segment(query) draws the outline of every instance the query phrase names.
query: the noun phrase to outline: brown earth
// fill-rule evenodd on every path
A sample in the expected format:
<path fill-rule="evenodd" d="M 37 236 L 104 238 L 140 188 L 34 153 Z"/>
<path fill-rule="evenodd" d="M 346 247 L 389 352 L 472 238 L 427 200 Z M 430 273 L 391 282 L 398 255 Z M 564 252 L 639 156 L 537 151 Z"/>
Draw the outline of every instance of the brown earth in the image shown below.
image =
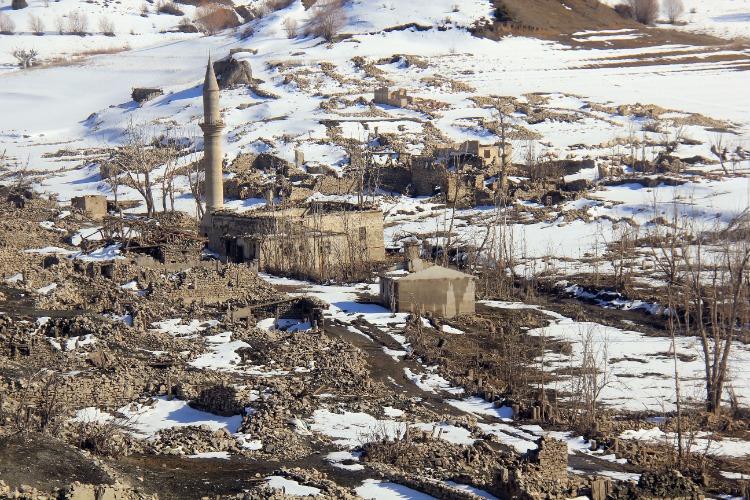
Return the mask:
<path fill-rule="evenodd" d="M 478 29 L 475 35 L 494 39 L 498 39 L 509 34 L 528 36 L 559 41 L 566 44 L 575 45 L 582 44 L 574 39 L 573 33 L 585 31 L 632 29 L 640 31 L 643 36 L 630 40 L 617 40 L 606 44 L 600 43 L 586 42 L 584 46 L 588 48 L 625 48 L 673 44 L 696 45 L 702 46 L 725 45 L 728 41 L 713 36 L 679 31 L 666 28 L 647 27 L 633 20 L 624 19 L 610 7 L 601 3 L 597 0 L 567 0 L 563 3 L 559 0 L 494 0 L 495 7 L 504 3 L 513 15 L 514 23 L 495 23 L 485 28 Z"/>

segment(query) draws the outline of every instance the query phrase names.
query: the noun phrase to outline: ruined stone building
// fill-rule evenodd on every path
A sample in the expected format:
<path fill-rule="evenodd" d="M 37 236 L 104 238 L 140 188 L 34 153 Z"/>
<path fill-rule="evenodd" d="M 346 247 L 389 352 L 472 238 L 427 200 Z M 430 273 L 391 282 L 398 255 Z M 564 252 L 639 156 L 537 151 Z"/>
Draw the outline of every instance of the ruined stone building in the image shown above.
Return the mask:
<path fill-rule="evenodd" d="M 213 68 L 209 60 L 204 83 L 203 94 L 205 120 L 202 124 L 205 145 L 204 166 L 206 174 L 206 213 L 201 222 L 201 233 L 207 240 L 207 247 L 225 262 L 247 263 L 260 270 L 314 280 L 345 279 L 375 263 L 385 260 L 382 212 L 366 206 L 340 201 L 310 200 L 295 204 L 289 203 L 279 209 L 271 199 L 265 209 L 252 211 L 242 214 L 223 209 L 223 187 L 221 157 L 221 130 L 224 125 L 219 112 L 219 89 Z"/>
<path fill-rule="evenodd" d="M 251 263 L 260 270 L 316 280 L 339 279 L 344 278 L 355 269 L 365 269 L 370 263 L 381 262 L 385 259 L 383 228 L 383 217 L 380 211 L 344 202 L 309 201 L 298 205 L 284 208 L 270 207 L 241 214 L 227 211 L 219 211 L 212 214 L 212 224 L 203 228 L 209 249 L 219 254 L 224 261 L 242 263 Z"/>
<path fill-rule="evenodd" d="M 413 98 L 407 94 L 406 89 L 400 89 L 391 91 L 388 87 L 382 87 L 375 90 L 374 95 L 374 102 L 377 104 L 389 105 L 395 107 L 404 108 L 413 103 Z"/>
<path fill-rule="evenodd" d="M 505 187 L 505 173 L 503 169 L 504 158 L 506 167 L 510 165 L 511 145 L 494 145 L 482 144 L 477 141 L 464 141 L 466 142 L 434 149 L 433 154 L 417 156 L 412 159 L 411 166 L 412 187 L 414 196 L 431 196 L 442 195 L 447 203 L 460 205 L 466 207 L 492 203 L 495 191 Z"/>
<path fill-rule="evenodd" d="M 85 195 L 71 198 L 71 205 L 72 207 L 86 212 L 93 217 L 97 218 L 101 218 L 107 215 L 107 201 L 105 195 Z"/>

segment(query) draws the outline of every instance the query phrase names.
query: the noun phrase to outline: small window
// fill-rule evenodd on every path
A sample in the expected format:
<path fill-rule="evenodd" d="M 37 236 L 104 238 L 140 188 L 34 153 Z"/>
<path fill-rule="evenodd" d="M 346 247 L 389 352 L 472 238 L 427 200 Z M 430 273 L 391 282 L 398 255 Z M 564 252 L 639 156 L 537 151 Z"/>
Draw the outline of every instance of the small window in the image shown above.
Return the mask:
<path fill-rule="evenodd" d="M 491 151 L 488 149 L 484 151 L 484 158 L 490 158 L 491 156 Z"/>
<path fill-rule="evenodd" d="M 360 226 L 359 231 L 360 240 L 364 242 L 367 238 L 367 232 L 365 227 L 361 227 Z"/>

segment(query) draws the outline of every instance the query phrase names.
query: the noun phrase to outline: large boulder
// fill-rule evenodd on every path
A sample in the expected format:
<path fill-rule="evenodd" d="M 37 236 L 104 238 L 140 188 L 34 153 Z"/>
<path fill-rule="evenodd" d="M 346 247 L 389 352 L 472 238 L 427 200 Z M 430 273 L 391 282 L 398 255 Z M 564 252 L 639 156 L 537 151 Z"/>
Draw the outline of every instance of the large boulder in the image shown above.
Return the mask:
<path fill-rule="evenodd" d="M 217 76 L 217 80 L 218 84 L 221 89 L 231 88 L 243 85 L 250 85 L 252 82 L 252 70 L 249 61 L 237 61 L 234 57 L 230 56 L 214 63 L 214 70 Z"/>
<path fill-rule="evenodd" d="M 11 7 L 14 10 L 19 10 L 28 7 L 28 3 L 24 0 L 12 0 Z"/>

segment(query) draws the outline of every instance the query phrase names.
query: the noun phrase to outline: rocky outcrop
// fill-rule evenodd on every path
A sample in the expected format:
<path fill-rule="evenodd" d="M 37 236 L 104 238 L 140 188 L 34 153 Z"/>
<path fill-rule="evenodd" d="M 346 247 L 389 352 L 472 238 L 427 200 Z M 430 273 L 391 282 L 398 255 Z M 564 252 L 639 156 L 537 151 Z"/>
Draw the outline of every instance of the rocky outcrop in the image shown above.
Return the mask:
<path fill-rule="evenodd" d="M 248 61 L 240 61 L 231 56 L 230 57 L 214 62 L 214 70 L 217 76 L 217 81 L 220 88 L 225 89 L 245 85 L 250 85 L 252 82 L 252 69 Z"/>

